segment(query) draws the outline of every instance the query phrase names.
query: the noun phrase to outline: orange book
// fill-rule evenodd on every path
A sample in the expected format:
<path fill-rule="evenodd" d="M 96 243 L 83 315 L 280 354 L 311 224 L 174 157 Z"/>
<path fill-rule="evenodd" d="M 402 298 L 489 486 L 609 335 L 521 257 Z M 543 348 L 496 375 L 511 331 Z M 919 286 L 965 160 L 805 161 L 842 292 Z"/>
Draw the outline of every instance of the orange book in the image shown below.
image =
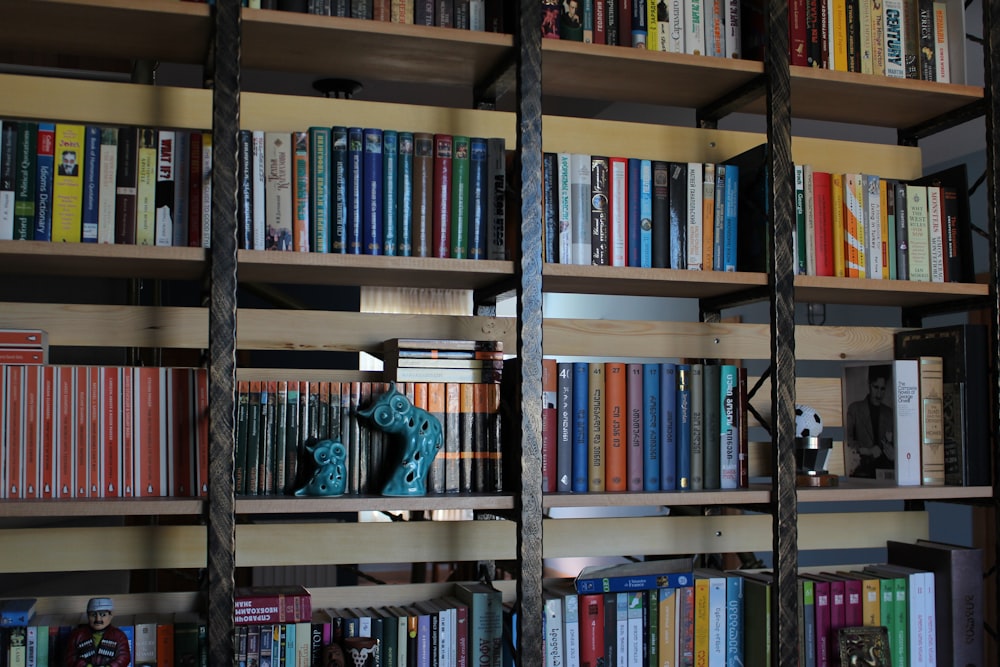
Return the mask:
<path fill-rule="evenodd" d="M 834 277 L 846 277 L 847 264 L 845 257 L 846 246 L 844 226 L 845 222 L 844 209 L 844 179 L 842 173 L 831 173 L 830 199 L 831 203 L 831 223 Z"/>
<path fill-rule="evenodd" d="M 41 428 L 39 497 L 48 498 L 58 497 L 57 471 L 58 465 L 56 444 L 58 425 L 57 419 L 58 373 L 55 367 L 47 366 L 42 369 L 42 385 L 40 421 Z"/>
<path fill-rule="evenodd" d="M 73 388 L 73 381 L 74 369 L 68 366 L 57 368 L 56 428 L 55 446 L 56 456 L 56 497 L 63 498 L 74 497 L 74 455 L 75 437 L 73 408 L 75 400 Z"/>
<path fill-rule="evenodd" d="M 715 164 L 704 163 L 702 217 L 702 256 L 703 270 L 715 270 L 714 261 L 714 246 L 715 236 L 714 232 L 715 206 L 716 195 L 715 190 Z"/>
<path fill-rule="evenodd" d="M 25 374 L 25 399 L 24 438 L 25 442 L 24 455 L 24 479 L 22 483 L 22 497 L 27 498 L 36 498 L 40 497 L 39 481 L 40 477 L 40 468 L 41 420 L 40 403 L 42 396 L 41 380 L 42 376 L 42 369 L 37 366 L 26 366 L 24 370 Z"/>
<path fill-rule="evenodd" d="M 710 581 L 706 578 L 695 578 L 694 583 L 694 651 L 695 665 L 708 665 L 710 613 Z"/>
<path fill-rule="evenodd" d="M 542 493 L 556 492 L 557 478 L 557 398 L 557 360 L 553 358 L 542 358 L 542 412 L 541 416 L 542 430 Z"/>
<path fill-rule="evenodd" d="M 456 493 L 461 490 L 461 476 L 460 472 L 461 450 L 460 425 L 460 392 L 458 383 L 444 383 L 444 396 L 443 423 L 445 444 L 444 449 L 446 457 L 445 491 Z"/>
<path fill-rule="evenodd" d="M 6 416 L 6 452 L 7 466 L 6 489 L 0 489 L 0 497 L 15 499 L 24 497 L 22 477 L 23 473 L 24 441 L 23 443 L 24 367 L 17 365 L 0 367 L 0 382 L 6 386 L 0 388 L 0 405 L 4 405 Z"/>
<path fill-rule="evenodd" d="M 174 653 L 174 627 L 170 619 L 164 618 L 157 622 L 156 631 L 156 653 L 157 659 L 156 663 L 157 667 L 173 667 Z"/>
<path fill-rule="evenodd" d="M 119 495 L 123 497 L 131 497 L 135 494 L 134 481 L 134 445 L 135 383 L 134 368 L 126 367 L 121 370 L 121 444 L 120 472 L 121 476 Z"/>
<path fill-rule="evenodd" d="M 627 491 L 626 386 L 627 388 L 626 363 L 608 362 L 605 365 L 605 408 L 606 418 L 605 441 L 606 454 L 605 469 L 605 491 Z"/>
<path fill-rule="evenodd" d="M 101 371 L 101 384 L 102 400 L 100 426 L 103 463 L 102 497 L 116 497 L 121 495 L 121 425 L 122 421 L 121 396 L 121 379 L 122 369 L 118 367 L 103 367 Z"/>
<path fill-rule="evenodd" d="M 459 405 L 460 413 L 459 418 L 460 440 L 460 491 L 464 493 L 470 493 L 476 490 L 475 471 L 479 466 L 478 457 L 481 451 L 480 444 L 475 438 L 474 385 L 470 383 L 460 383 L 459 388 Z"/>
<path fill-rule="evenodd" d="M 89 458 L 90 453 L 89 404 L 89 368 L 76 365 L 73 369 L 73 414 L 74 444 L 73 452 L 74 470 L 74 495 L 78 498 L 85 498 L 89 496 L 89 475 L 90 471 Z"/>
<path fill-rule="evenodd" d="M 195 376 L 195 391 L 196 397 L 194 418 L 196 422 L 195 434 L 196 438 L 195 448 L 197 461 L 197 490 L 196 495 L 206 496 L 208 492 L 209 466 L 209 447 L 210 443 L 209 422 L 208 373 L 206 368 L 198 368 L 194 370 Z"/>
<path fill-rule="evenodd" d="M 87 429 L 88 455 L 88 497 L 97 498 L 103 495 L 102 468 L 102 455 L 103 451 L 101 425 L 101 369 L 97 367 L 89 367 L 87 371 L 88 379 L 87 391 L 88 419 Z"/>

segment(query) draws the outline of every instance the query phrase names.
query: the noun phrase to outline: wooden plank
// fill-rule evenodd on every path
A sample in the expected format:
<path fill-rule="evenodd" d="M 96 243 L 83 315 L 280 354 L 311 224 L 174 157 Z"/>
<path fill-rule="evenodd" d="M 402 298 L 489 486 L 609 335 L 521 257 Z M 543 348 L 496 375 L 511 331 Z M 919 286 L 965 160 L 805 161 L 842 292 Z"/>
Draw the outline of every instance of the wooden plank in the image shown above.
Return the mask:
<path fill-rule="evenodd" d="M 385 585 L 374 586 L 370 585 L 322 588 L 310 588 L 312 608 L 355 606 L 376 606 L 410 604 L 415 600 L 427 600 L 453 594 L 456 582 L 440 582 L 436 583 Z M 498 580 L 493 582 L 494 587 L 501 591 L 505 601 L 514 601 L 516 594 L 514 580 Z"/>
<path fill-rule="evenodd" d="M 200 594 L 195 592 L 157 592 L 155 593 L 117 593 L 113 595 L 114 613 L 119 616 L 128 614 L 149 613 L 204 612 L 199 599 Z M 36 614 L 83 614 L 91 595 L 73 595 L 56 597 L 39 597 L 36 606 Z"/>
<path fill-rule="evenodd" d="M 853 548 L 884 548 L 887 540 L 912 541 L 929 536 L 929 513 L 920 511 L 886 512 L 800 513 L 798 525 L 798 547 L 800 552 L 812 550 L 829 550 Z"/>

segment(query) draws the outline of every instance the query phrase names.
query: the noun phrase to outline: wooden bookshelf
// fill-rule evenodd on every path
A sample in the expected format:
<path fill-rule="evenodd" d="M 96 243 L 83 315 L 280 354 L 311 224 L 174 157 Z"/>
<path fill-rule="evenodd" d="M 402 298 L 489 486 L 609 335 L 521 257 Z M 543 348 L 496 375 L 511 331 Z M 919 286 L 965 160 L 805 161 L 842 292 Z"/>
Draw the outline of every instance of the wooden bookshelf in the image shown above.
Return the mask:
<path fill-rule="evenodd" d="M 546 293 L 575 293 L 693 298 L 710 298 L 725 295 L 734 295 L 767 285 L 766 274 L 706 271 L 692 271 L 665 269 L 595 266 L 586 266 L 546 263 L 543 267 L 543 288 Z"/>
<path fill-rule="evenodd" d="M 503 511 L 513 509 L 513 497 L 509 494 L 486 495 L 482 494 L 467 494 L 439 495 L 432 494 L 422 497 L 400 498 L 377 496 L 345 496 L 324 498 L 320 497 L 301 498 L 276 496 L 262 497 L 238 497 L 236 501 L 236 512 L 241 515 L 274 514 L 319 514 L 331 512 L 356 512 L 367 511 L 384 512 L 450 510 Z"/>

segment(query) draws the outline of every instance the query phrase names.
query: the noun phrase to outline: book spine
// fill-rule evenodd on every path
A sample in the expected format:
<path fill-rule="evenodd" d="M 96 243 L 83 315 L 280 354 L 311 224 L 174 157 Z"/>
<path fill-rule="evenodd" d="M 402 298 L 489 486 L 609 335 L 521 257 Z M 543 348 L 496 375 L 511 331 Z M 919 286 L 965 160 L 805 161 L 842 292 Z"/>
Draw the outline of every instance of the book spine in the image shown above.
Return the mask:
<path fill-rule="evenodd" d="M 928 188 L 924 186 L 919 186 L 908 184 L 906 188 L 906 202 L 905 211 L 907 235 L 907 248 L 909 272 L 909 279 L 916 281 L 931 281 L 930 227 L 927 200 Z"/>
<path fill-rule="evenodd" d="M 653 238 L 653 179 L 652 164 L 650 160 L 642 159 L 640 163 L 639 178 L 639 213 L 640 217 L 639 224 L 640 228 L 639 235 L 639 266 L 645 268 L 652 268 Z"/>
<path fill-rule="evenodd" d="M 687 269 L 687 237 L 687 170 L 685 164 L 673 162 L 669 164 L 669 264 L 669 268 L 676 269 Z"/>
<path fill-rule="evenodd" d="M 642 229 L 640 193 L 641 187 L 640 175 L 641 171 L 641 160 L 636 158 L 627 158 L 627 212 L 626 235 L 627 250 L 626 265 L 632 267 L 641 267 L 640 251 L 640 238 Z"/>
<path fill-rule="evenodd" d="M 452 173 L 454 144 L 452 135 L 444 134 L 435 134 L 434 139 L 432 217 L 431 233 L 433 256 L 440 258 L 449 258 L 452 244 L 451 240 L 452 230 L 451 222 L 453 177 Z"/>
<path fill-rule="evenodd" d="M 139 132 L 138 165 L 136 194 L 137 198 L 136 211 L 136 227 L 135 236 L 137 245 L 155 245 L 157 156 L 158 130 L 143 127 Z"/>
<path fill-rule="evenodd" d="M 692 489 L 692 398 L 691 367 L 687 364 L 678 364 L 676 370 L 677 383 L 675 416 L 676 426 L 676 489 L 684 491 Z"/>
<path fill-rule="evenodd" d="M 51 241 L 56 242 L 80 242 L 82 238 L 83 180 L 85 167 L 86 133 L 85 126 L 60 123 L 56 125 L 54 150 L 58 167 L 54 176 L 52 206 L 52 232 Z M 13 187 L 11 187 L 11 203 L 13 206 Z"/>
<path fill-rule="evenodd" d="M 589 399 L 588 412 L 588 492 L 605 492 L 606 460 L 605 426 L 606 419 L 605 368 L 603 362 L 589 362 L 588 392 Z"/>
<path fill-rule="evenodd" d="M 943 485 L 945 480 L 943 418 L 943 363 L 941 357 L 923 356 L 919 358 L 919 369 L 921 436 L 921 473 L 923 485 Z"/>
<path fill-rule="evenodd" d="M 363 171 L 364 155 L 364 136 L 362 128 L 350 126 L 347 130 L 347 150 L 346 207 L 347 211 L 346 222 L 346 248 L 347 254 L 364 254 L 363 236 L 364 200 L 363 192 L 364 175 Z"/>
<path fill-rule="evenodd" d="M 265 145 L 265 193 L 265 250 L 289 251 L 293 249 L 294 228 L 293 215 L 293 169 L 294 151 L 291 144 L 292 134 L 285 132 L 267 132 L 264 137 Z"/>
<path fill-rule="evenodd" d="M 490 185 L 488 179 L 488 141 L 481 137 L 472 137 L 470 141 L 469 184 L 469 208 L 468 257 L 472 259 L 487 259 L 488 255 L 489 203 L 488 196 Z"/>
<path fill-rule="evenodd" d="M 542 413 L 541 417 L 542 429 L 542 493 L 555 492 L 557 485 L 557 462 L 558 416 L 557 409 L 558 379 L 557 360 L 550 358 L 544 358 L 542 364 Z"/>
<path fill-rule="evenodd" d="M 98 242 L 111 244 L 115 242 L 116 202 L 116 188 L 118 152 L 118 128 L 101 127 L 101 142 L 99 175 Z"/>
<path fill-rule="evenodd" d="M 188 239 L 189 223 L 188 218 L 190 190 L 190 148 L 191 132 L 186 130 L 176 130 L 174 145 L 174 179 L 172 217 L 172 245 L 180 247 L 188 246 Z"/>
<path fill-rule="evenodd" d="M 703 163 L 697 162 L 687 163 L 686 216 L 686 253 L 685 268 L 692 270 L 702 270 L 703 249 L 703 189 L 704 167 Z"/>
<path fill-rule="evenodd" d="M 719 489 L 721 485 L 721 466 L 720 462 L 721 444 L 721 398 L 720 394 L 721 384 L 721 366 L 707 363 L 704 367 L 704 442 L 703 446 L 704 476 L 704 489 L 708 490 Z"/>
<path fill-rule="evenodd" d="M 556 429 L 556 485 L 555 490 L 559 492 L 572 492 L 572 460 L 573 436 L 573 364 L 569 362 L 557 362 Z"/>
<path fill-rule="evenodd" d="M 704 270 L 719 270 L 714 260 L 715 208 L 715 186 L 716 182 L 715 175 L 716 167 L 714 163 L 705 163 L 703 173 L 701 198 L 702 202 L 702 252 L 701 265 Z"/>
<path fill-rule="evenodd" d="M 641 363 L 629 363 L 626 367 L 626 422 L 627 454 L 626 458 L 627 472 L 627 490 L 631 492 L 640 492 L 644 489 L 643 466 L 643 368 Z"/>
<path fill-rule="evenodd" d="M 490 260 L 502 260 L 507 259 L 506 222 L 506 189 L 507 185 L 505 140 L 501 138 L 488 138 L 487 143 L 487 178 L 489 184 L 487 202 L 489 224 L 487 254 Z"/>
<path fill-rule="evenodd" d="M 13 121 L 0 122 L 0 240 L 13 240 L 15 223 L 15 191 L 18 133 L 18 123 Z"/>
<path fill-rule="evenodd" d="M 659 491 L 661 487 L 660 441 L 662 428 L 661 419 L 661 402 L 660 398 L 661 386 L 661 369 L 660 364 L 650 362 L 643 364 L 643 467 L 644 491 Z"/>
<path fill-rule="evenodd" d="M 330 253 L 332 248 L 331 237 L 331 127 L 317 127 L 309 128 L 309 172 L 310 176 L 309 199 L 309 217 L 312 222 L 312 232 L 309 246 L 314 252 Z"/>
<path fill-rule="evenodd" d="M 384 239 L 383 206 L 383 130 L 375 128 L 366 128 L 363 132 L 363 142 L 362 189 L 361 193 L 362 207 L 362 253 L 369 255 L 382 255 Z"/>
<path fill-rule="evenodd" d="M 315 219 L 311 216 L 310 195 L 311 176 L 310 172 L 309 133 L 305 131 L 297 131 L 292 133 L 292 224 L 293 230 L 292 249 L 297 252 L 309 252 L 311 248 L 312 227 Z"/>
<path fill-rule="evenodd" d="M 844 179 L 842 173 L 831 173 L 830 196 L 833 263 L 833 275 L 839 277 L 847 277 L 847 251 L 845 230 L 844 199 Z"/>
<path fill-rule="evenodd" d="M 813 197 L 815 252 L 816 256 L 816 276 L 833 276 L 835 272 L 833 221 L 831 195 L 832 181 L 830 172 L 813 171 Z"/>
<path fill-rule="evenodd" d="M 414 187 L 414 135 L 410 132 L 400 132 L 398 136 L 398 182 L 396 188 L 398 195 L 397 217 L 395 222 L 396 230 L 397 253 L 401 256 L 412 256 L 413 252 Z"/>
<path fill-rule="evenodd" d="M 610 157 L 609 161 L 610 165 L 609 192 L 609 246 L 610 250 L 609 263 L 613 266 L 626 266 L 628 254 L 628 205 L 629 197 L 627 175 L 627 159 L 619 157 Z"/>
<path fill-rule="evenodd" d="M 918 58 L 919 78 L 926 81 L 935 81 L 937 76 L 935 30 L 933 0 L 917 0 L 917 16 L 919 56 Z"/>
<path fill-rule="evenodd" d="M 588 389 L 590 376 L 588 362 L 573 362 L 573 438 L 572 461 L 572 489 L 574 493 L 587 492 L 589 488 L 589 468 L 588 464 L 589 438 L 589 413 L 590 397 Z"/>
<path fill-rule="evenodd" d="M 720 377 L 720 436 L 721 440 L 720 461 L 721 489 L 728 489 L 738 488 L 738 417 L 736 413 L 737 407 L 737 370 L 735 366 L 727 365 L 722 365 Z"/>
<path fill-rule="evenodd" d="M 589 265 L 592 260 L 591 208 L 591 155 L 574 153 L 571 156 L 571 171 L 570 182 L 572 205 L 572 265 Z"/>
<path fill-rule="evenodd" d="M 202 179 L 201 196 L 201 247 L 206 248 L 211 247 L 212 225 L 212 179 L 213 149 L 212 132 L 201 132 L 202 163 L 201 168 Z"/>
<path fill-rule="evenodd" d="M 560 252 L 560 240 L 561 224 L 559 181 L 559 156 L 552 152 L 545 152 L 542 157 L 543 180 L 542 206 L 544 215 L 543 222 L 543 261 L 552 263 L 563 262 L 565 258 Z"/>
<path fill-rule="evenodd" d="M 883 15 L 883 31 L 885 43 L 885 75 L 894 78 L 905 78 L 904 49 L 904 21 L 903 17 L 904 11 L 904 0 L 884 0 Z"/>
<path fill-rule="evenodd" d="M 382 167 L 383 177 L 382 200 L 383 240 L 382 250 L 384 255 L 395 256 L 399 254 L 399 230 L 398 225 L 400 198 L 398 187 L 400 178 L 399 173 L 399 132 L 395 130 L 383 130 L 383 146 Z"/>
<path fill-rule="evenodd" d="M 468 259 L 469 212 L 470 137 L 461 135 L 453 135 L 452 141 L 451 186 L 450 200 L 447 205 L 450 206 L 450 219 L 449 256 L 456 259 Z"/>
<path fill-rule="evenodd" d="M 38 122 L 22 121 L 17 124 L 16 154 L 12 155 L 14 165 L 13 194 L 14 200 L 13 211 L 12 240 L 31 240 L 33 235 L 36 199 Z"/>
<path fill-rule="evenodd" d="M 590 189 L 590 218 L 591 252 L 590 264 L 602 266 L 610 265 L 610 231 L 609 208 L 610 182 L 610 161 L 607 156 L 591 155 Z"/>
<path fill-rule="evenodd" d="M 330 167 L 330 202 L 332 209 L 330 217 L 330 244 L 331 252 L 335 254 L 344 254 L 348 252 L 348 196 L 349 190 L 348 167 L 348 134 L 346 126 L 332 126 L 331 130 Z"/>
<path fill-rule="evenodd" d="M 262 142 L 260 151 L 254 149 L 255 141 L 263 142 L 263 131 L 240 130 L 238 135 L 237 174 L 238 181 L 237 222 L 238 247 L 243 249 L 263 249 L 263 243 L 257 248 L 255 241 L 254 219 L 255 211 L 254 204 L 259 200 L 263 204 L 263 187 L 259 194 L 254 190 L 263 176 L 265 170 L 257 167 L 257 161 L 264 155 Z M 263 217 L 258 226 L 263 232 Z M 264 211 L 261 209 L 255 212 L 262 217 Z M 253 135 L 257 131 L 257 138 Z"/>
<path fill-rule="evenodd" d="M 659 451 L 660 473 L 660 489 L 666 491 L 672 491 L 677 489 L 677 384 L 677 364 L 670 362 L 662 362 L 660 366 L 660 442 Z"/>
<path fill-rule="evenodd" d="M 738 165 L 727 165 L 725 169 L 723 243 L 722 253 L 723 257 L 723 270 L 729 272 L 738 270 L 738 231 L 740 185 L 740 171 Z"/>
<path fill-rule="evenodd" d="M 37 190 L 34 228 L 32 236 L 33 240 L 44 241 L 50 241 L 52 229 L 53 183 L 54 176 L 55 124 L 47 122 L 42 122 L 38 124 L 37 143 L 37 177 L 36 186 Z M 131 164 L 134 169 L 134 158 Z"/>
<path fill-rule="evenodd" d="M 605 370 L 606 425 L 605 429 L 606 465 L 605 491 L 627 491 L 627 464 L 628 448 L 626 404 L 627 383 L 626 364 L 617 362 L 606 362 Z"/>

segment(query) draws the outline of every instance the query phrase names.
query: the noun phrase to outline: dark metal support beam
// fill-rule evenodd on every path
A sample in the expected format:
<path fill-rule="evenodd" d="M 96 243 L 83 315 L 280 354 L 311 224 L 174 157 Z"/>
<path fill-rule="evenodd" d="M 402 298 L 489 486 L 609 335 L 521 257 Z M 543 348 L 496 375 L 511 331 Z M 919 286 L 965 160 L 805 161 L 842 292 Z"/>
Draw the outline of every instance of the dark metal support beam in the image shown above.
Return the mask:
<path fill-rule="evenodd" d="M 902 128 L 898 130 L 898 144 L 906 146 L 916 146 L 919 140 L 982 116 L 986 111 L 986 105 L 984 100 L 978 100 L 963 107 L 908 128 Z"/>
<path fill-rule="evenodd" d="M 696 110 L 696 122 L 698 127 L 709 129 L 716 127 L 719 120 L 729 114 L 743 109 L 751 101 L 758 98 L 765 93 L 767 79 L 766 75 L 762 75 L 731 91 L 717 100 Z"/>

